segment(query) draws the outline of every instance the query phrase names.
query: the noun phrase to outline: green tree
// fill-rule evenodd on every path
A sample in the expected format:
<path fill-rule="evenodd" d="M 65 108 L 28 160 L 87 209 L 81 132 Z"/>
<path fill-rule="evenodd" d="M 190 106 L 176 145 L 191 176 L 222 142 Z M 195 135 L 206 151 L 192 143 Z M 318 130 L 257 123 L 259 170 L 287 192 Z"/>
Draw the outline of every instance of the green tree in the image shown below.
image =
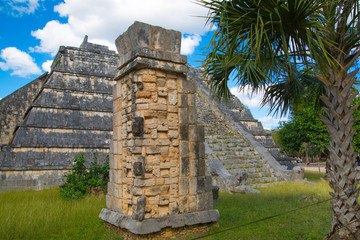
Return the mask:
<path fill-rule="evenodd" d="M 351 70 L 360 53 L 360 25 L 359 20 L 360 4 L 357 0 L 227 0 L 198 0 L 209 9 L 208 22 L 216 26 L 214 37 L 209 46 L 209 52 L 204 62 L 205 69 L 211 91 L 216 94 L 219 99 L 223 98 L 228 99 L 230 94 L 227 83 L 230 78 L 234 77 L 238 86 L 251 86 L 254 90 L 278 83 L 289 83 L 288 92 L 282 92 L 269 102 L 275 110 L 281 109 L 281 114 L 294 103 L 299 90 L 296 83 L 301 77 L 301 70 L 306 70 L 320 80 L 325 90 L 320 99 L 324 104 L 325 115 L 321 117 L 326 126 L 330 136 L 329 152 L 330 156 L 327 162 L 329 185 L 334 191 L 330 194 L 333 198 L 332 205 L 333 218 L 332 227 L 327 237 L 331 239 L 360 239 L 360 207 L 358 203 L 359 192 L 354 160 L 354 150 L 352 146 L 352 140 L 355 132 L 352 128 L 354 121 L 353 114 L 357 106 L 350 106 L 357 93 L 352 87 L 356 79 L 356 75 L 359 69 Z"/>
<path fill-rule="evenodd" d="M 282 150 L 286 152 L 288 155 L 293 156 L 299 155 L 300 150 L 304 144 L 308 146 L 309 152 L 311 156 L 318 155 L 324 152 L 329 144 L 329 135 L 325 126 L 322 122 L 319 116 L 319 112 L 311 105 L 309 106 L 304 106 L 295 111 L 291 116 L 289 121 L 285 123 L 282 123 L 278 132 L 279 142 Z"/>

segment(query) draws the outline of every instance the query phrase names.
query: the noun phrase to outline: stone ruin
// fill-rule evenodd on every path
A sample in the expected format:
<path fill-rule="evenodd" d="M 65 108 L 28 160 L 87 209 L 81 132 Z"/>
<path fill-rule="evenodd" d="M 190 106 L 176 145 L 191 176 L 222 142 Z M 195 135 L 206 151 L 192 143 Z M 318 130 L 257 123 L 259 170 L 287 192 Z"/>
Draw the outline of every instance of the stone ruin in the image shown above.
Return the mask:
<path fill-rule="evenodd" d="M 155 51 L 158 47 L 133 49 L 133 46 L 143 46 L 142 40 L 132 43 L 136 36 L 126 36 L 131 40 L 126 46 L 118 48 L 121 58 L 113 51 L 104 46 L 88 42 L 86 37 L 80 47 L 60 47 L 51 67 L 51 72 L 43 75 L 0 101 L 0 191 L 19 189 L 40 189 L 64 183 L 64 176 L 69 170 L 76 154 L 83 152 L 89 161 L 104 159 L 110 152 L 111 141 L 116 139 L 122 132 L 113 132 L 113 116 L 112 111 L 117 112 L 120 106 L 112 103 L 112 89 L 116 82 L 114 78 L 118 72 L 117 67 L 136 56 L 144 56 L 140 65 L 148 66 L 153 59 L 160 59 L 165 71 L 171 71 L 171 64 L 182 64 L 180 73 L 184 76 L 192 91 L 191 96 L 187 92 L 189 117 L 204 126 L 205 142 L 201 146 L 199 154 L 203 154 L 203 145 L 205 150 L 205 161 L 199 160 L 200 168 L 205 162 L 205 169 L 212 175 L 214 184 L 227 191 L 243 192 L 275 182 L 301 178 L 303 173 L 298 167 L 292 169 L 279 163 L 288 163 L 270 136 L 266 134 L 260 122 L 254 119 L 249 111 L 234 95 L 228 105 L 216 102 L 211 96 L 200 71 L 186 64 L 186 58 L 171 50 L 155 57 L 148 55 L 160 53 Z M 160 108 L 168 101 L 168 106 L 172 108 L 171 102 L 181 103 L 182 99 L 177 99 L 171 89 L 156 85 L 157 93 L 151 91 L 151 98 L 157 94 L 157 102 L 147 103 L 147 97 L 135 98 L 140 106 L 137 110 L 150 104 L 156 104 Z M 166 119 L 156 116 L 160 118 L 153 122 L 151 134 L 145 123 L 144 134 L 156 136 L 159 142 L 165 135 L 165 125 L 158 124 Z M 165 41 L 159 31 L 157 43 L 170 45 L 169 41 L 178 41 L 173 45 L 179 48 L 180 40 L 174 37 L 168 37 Z M 181 135 L 168 126 L 168 138 L 180 141 Z M 137 89 L 141 87 L 140 83 L 133 83 L 132 88 Z M 199 147 L 192 144 L 190 140 L 189 151 Z M 122 68 L 124 77 L 131 70 Z M 152 82 L 144 82 L 143 87 L 149 85 L 154 87 Z M 159 146 L 161 155 L 167 146 Z M 189 171 L 193 171 L 191 162 L 189 158 Z M 189 134 L 193 134 L 194 128 L 189 127 Z M 141 147 L 142 150 L 146 156 L 146 147 Z M 139 154 L 134 147 L 133 155 Z M 168 169 L 160 170 L 165 175 Z M 141 121 L 136 118 L 134 114 L 134 122 Z M 191 105 L 195 100 L 195 108 Z M 136 165 L 141 165 L 140 159 Z"/>
<path fill-rule="evenodd" d="M 204 127 L 197 123 L 197 114 L 195 104 L 195 83 L 187 79 L 186 57 L 180 54 L 181 33 L 173 30 L 168 30 L 139 22 L 135 22 L 126 32 L 117 38 L 116 45 L 120 56 L 119 71 L 115 78 L 116 82 L 113 93 L 113 138 L 111 150 L 110 180 L 108 185 L 107 208 L 101 211 L 100 218 L 117 227 L 124 228 L 135 234 L 147 234 L 159 231 L 164 228 L 169 227 L 175 228 L 204 223 L 216 222 L 219 217 L 218 211 L 213 209 L 212 186 L 212 180 L 205 170 L 205 160 Z"/>

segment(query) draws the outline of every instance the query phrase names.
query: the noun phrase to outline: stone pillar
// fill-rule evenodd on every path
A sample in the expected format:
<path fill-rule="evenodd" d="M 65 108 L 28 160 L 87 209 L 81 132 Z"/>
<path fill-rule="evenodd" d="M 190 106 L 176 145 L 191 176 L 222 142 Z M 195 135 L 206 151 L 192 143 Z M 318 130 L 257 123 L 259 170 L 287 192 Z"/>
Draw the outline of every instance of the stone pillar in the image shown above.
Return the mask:
<path fill-rule="evenodd" d="M 186 78 L 187 69 L 186 65 L 187 61 L 186 56 L 180 55 L 181 33 L 173 30 L 168 30 L 136 21 L 127 31 L 116 39 L 116 44 L 120 57 L 120 65 L 113 94 L 113 141 L 111 149 L 110 172 L 110 182 L 108 183 L 107 208 L 101 211 L 100 218 L 114 226 L 126 229 L 135 234 L 146 234 L 157 232 L 166 227 L 174 228 L 217 221 L 219 217 L 218 211 L 213 209 L 212 186 L 211 176 L 206 176 L 205 165 L 204 127 L 196 123 L 197 115 L 195 105 L 195 84 Z"/>

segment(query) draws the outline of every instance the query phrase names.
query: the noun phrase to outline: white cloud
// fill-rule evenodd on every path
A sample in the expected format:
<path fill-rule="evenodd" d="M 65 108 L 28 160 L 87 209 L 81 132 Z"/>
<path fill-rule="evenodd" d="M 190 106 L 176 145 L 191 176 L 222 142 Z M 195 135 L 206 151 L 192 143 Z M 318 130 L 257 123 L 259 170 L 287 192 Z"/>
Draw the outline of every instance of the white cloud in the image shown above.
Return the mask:
<path fill-rule="evenodd" d="M 53 20 L 48 22 L 44 28 L 36 31 L 31 32 L 32 36 L 36 37 L 36 38 L 40 39 L 40 45 L 30 49 L 31 51 L 50 53 L 53 57 L 58 52 L 59 46 L 63 45 L 68 46 L 79 46 L 82 41 L 82 37 L 75 35 L 73 31 L 68 24 L 62 24 L 57 21 Z"/>
<path fill-rule="evenodd" d="M 48 22 L 44 28 L 32 32 L 32 35 L 40 40 L 40 45 L 33 49 L 39 52 L 48 52 L 54 55 L 58 51 L 58 46 L 63 45 L 78 46 L 85 35 L 89 35 L 89 41 L 97 43 L 105 43 L 112 48 L 115 39 L 129 27 L 136 20 L 170 29 L 178 30 L 191 36 L 197 36 L 193 34 L 203 34 L 208 30 L 205 26 L 206 19 L 198 16 L 206 16 L 208 9 L 197 4 L 192 0 L 151 0 L 104 0 L 100 1 L 96 0 L 67 0 L 53 8 L 62 17 L 68 17 L 68 22 L 63 24 L 54 21 Z M 188 47 L 195 46 L 197 37 L 193 37 L 192 44 L 186 43 Z"/>
<path fill-rule="evenodd" d="M 41 71 L 38 66 L 34 63 L 34 59 L 28 54 L 14 47 L 9 47 L 1 50 L 0 56 L 4 61 L 5 62 L 0 62 L 0 68 L 4 71 L 12 70 L 10 71 L 12 71 L 11 75 L 15 75 L 21 77 L 27 77 L 31 75 L 41 74 Z"/>
<path fill-rule="evenodd" d="M 201 36 L 198 34 L 192 34 L 194 35 L 189 35 L 182 38 L 181 49 L 181 54 L 187 55 L 191 55 L 194 51 L 196 46 L 197 47 L 200 43 L 201 39 Z"/>
<path fill-rule="evenodd" d="M 42 64 L 42 69 L 45 71 L 50 72 L 51 70 L 51 66 L 53 62 L 53 60 L 48 60 Z"/>
<path fill-rule="evenodd" d="M 287 121 L 288 119 L 287 117 L 277 118 L 269 116 L 265 116 L 258 119 L 262 124 L 264 128 L 269 130 L 277 127 L 279 123 L 279 122 L 283 121 Z"/>
<path fill-rule="evenodd" d="M 4 9 L 8 10 L 8 13 L 14 16 L 21 16 L 24 14 L 30 14 L 35 12 L 35 11 L 39 6 L 39 0 L 5 0 L 1 1 L 5 4 L 5 8 L 0 8 L 0 10 Z"/>
<path fill-rule="evenodd" d="M 249 107 L 260 107 L 264 95 L 264 91 L 260 91 L 253 93 L 251 88 L 249 86 L 245 86 L 241 91 L 236 87 L 231 88 L 230 90 L 232 94 L 239 98 L 241 102 L 245 105 Z"/>

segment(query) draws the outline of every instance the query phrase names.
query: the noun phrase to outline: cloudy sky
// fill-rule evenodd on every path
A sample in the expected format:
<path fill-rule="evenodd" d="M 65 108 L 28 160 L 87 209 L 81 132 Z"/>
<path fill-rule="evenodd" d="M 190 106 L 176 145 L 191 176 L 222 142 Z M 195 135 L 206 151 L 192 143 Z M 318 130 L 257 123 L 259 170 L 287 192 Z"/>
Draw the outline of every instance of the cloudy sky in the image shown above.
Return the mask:
<path fill-rule="evenodd" d="M 205 25 L 206 21 L 207 9 L 197 4 L 192 0 L 77 0 L 0 0 L 0 99 L 5 97 L 49 70 L 53 59 L 61 45 L 70 46 L 79 46 L 85 35 L 89 35 L 89 41 L 109 46 L 109 48 L 115 50 L 114 40 L 122 33 L 136 20 L 170 29 L 180 30 L 183 34 L 181 53 L 188 56 L 188 62 L 195 67 L 200 66 L 204 46 L 208 44 L 211 34 L 210 27 Z M 230 85 L 232 93 L 239 97 L 243 103 L 250 108 L 255 118 L 263 122 L 264 127 L 268 129 L 276 127 L 278 119 L 267 116 L 267 109 L 259 109 L 259 103 L 261 99 L 261 94 L 255 95 L 250 98 L 247 92 L 238 93 L 236 87 Z"/>

